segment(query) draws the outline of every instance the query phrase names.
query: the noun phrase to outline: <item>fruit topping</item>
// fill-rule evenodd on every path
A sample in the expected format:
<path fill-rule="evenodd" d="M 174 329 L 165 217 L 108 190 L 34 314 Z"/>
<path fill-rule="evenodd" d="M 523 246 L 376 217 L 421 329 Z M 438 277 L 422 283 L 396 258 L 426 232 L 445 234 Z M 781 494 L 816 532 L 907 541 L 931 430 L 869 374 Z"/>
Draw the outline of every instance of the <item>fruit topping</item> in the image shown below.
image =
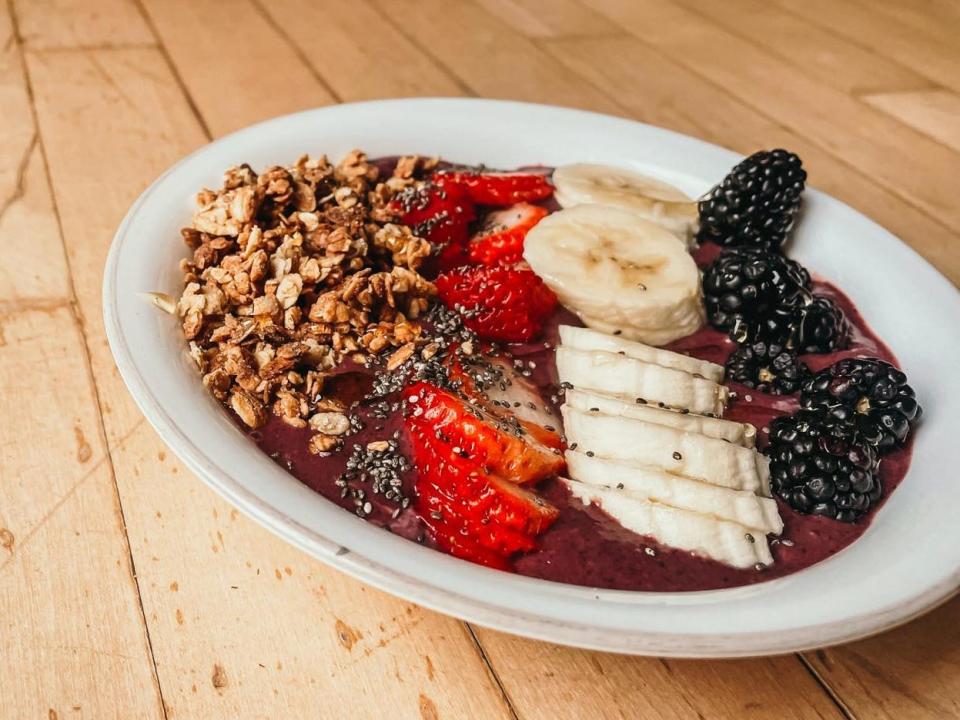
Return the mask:
<path fill-rule="evenodd" d="M 474 203 L 485 205 L 504 206 L 522 202 L 532 202 L 549 198 L 553 193 L 553 188 L 545 175 L 537 173 L 513 172 L 489 172 L 443 171 L 434 175 L 435 179 L 446 187 L 453 185 L 464 189 Z"/>
<path fill-rule="evenodd" d="M 466 190 L 460 186 L 437 183 L 426 183 L 409 187 L 396 195 L 390 206 L 400 214 L 401 222 L 410 226 L 413 232 L 431 243 L 437 258 L 437 267 L 440 271 L 467 263 L 466 244 L 469 233 L 469 225 L 476 217 L 474 204 Z"/>
<path fill-rule="evenodd" d="M 700 273 L 685 244 L 669 231 L 629 210 L 599 205 L 579 205 L 551 214 L 529 231 L 525 242 L 524 257 L 533 269 L 558 295 L 565 306 L 578 314 L 588 327 L 660 347 L 694 332 L 703 325 L 703 305 L 700 286 Z"/>
<path fill-rule="evenodd" d="M 750 335 L 767 337 L 775 333 L 786 333 L 795 312 L 806 300 L 810 283 L 809 274 L 801 265 L 781 255 L 758 249 L 735 248 L 723 251 L 704 273 L 703 288 L 708 321 L 715 328 L 726 331 L 737 341 L 742 342 L 752 339 Z"/>
<path fill-rule="evenodd" d="M 775 419 L 770 426 L 770 442 L 765 451 L 770 458 L 771 489 L 799 513 L 820 515 L 844 522 L 855 522 L 865 514 L 881 496 L 876 449 L 869 445 L 860 444 L 850 434 L 843 434 L 843 428 L 824 424 L 822 415 L 814 412 L 800 411 L 794 415 Z"/>
<path fill-rule="evenodd" d="M 553 293 L 533 271 L 520 267 L 481 267 L 460 268 L 441 274 L 436 281 L 438 295 L 445 304 L 463 315 L 465 325 L 476 333 L 481 339 L 512 342 L 525 342 L 534 338 L 540 331 L 545 320 L 556 307 L 557 299 Z"/>
<path fill-rule="evenodd" d="M 452 393 L 423 382 L 414 385 L 404 393 L 410 417 L 424 425 L 454 447 L 457 454 L 481 468 L 506 480 L 520 484 L 535 482 L 560 472 L 564 466 L 564 460 L 558 453 L 527 433 L 515 417 L 498 417 L 472 404 L 466 403 Z"/>
<path fill-rule="evenodd" d="M 471 239 L 467 247 L 469 260 L 474 264 L 491 265 L 514 264 L 522 260 L 524 240 L 528 231 L 549 213 L 545 208 L 527 203 L 520 203 L 509 208 L 492 212 L 484 218 L 483 226 Z"/>
<path fill-rule="evenodd" d="M 700 227 L 697 238 L 700 242 L 711 241 L 722 245 L 738 247 L 759 247 L 777 249 L 783 244 L 797 216 L 806 179 L 806 173 L 798 156 L 782 149 L 754 153 L 741 162 L 699 202 Z"/>
<path fill-rule="evenodd" d="M 697 203 L 680 190 L 659 180 L 623 168 L 592 164 L 573 164 L 556 168 L 553 174 L 557 202 L 564 208 L 585 204 L 593 204 L 617 207 L 633 211 L 672 232 L 688 245 L 692 243 L 698 220 Z"/>
<path fill-rule="evenodd" d="M 796 353 L 774 342 L 766 342 L 761 340 L 740 347 L 729 356 L 726 365 L 728 379 L 763 392 L 780 395 L 791 394 L 799 390 L 802 382 L 808 374 L 808 369 L 798 358 Z"/>
<path fill-rule="evenodd" d="M 904 443 L 912 426 L 921 418 L 922 410 L 904 373 L 892 365 L 879 359 L 846 358 L 818 373 L 803 384 L 801 395 L 801 407 L 816 411 L 836 425 L 846 426 L 862 442 L 886 451 Z"/>
<path fill-rule="evenodd" d="M 809 302 L 798 308 L 791 319 L 788 343 L 799 353 L 827 353 L 844 347 L 847 335 L 847 323 L 842 311 L 831 299 L 823 296 L 813 296 Z"/>

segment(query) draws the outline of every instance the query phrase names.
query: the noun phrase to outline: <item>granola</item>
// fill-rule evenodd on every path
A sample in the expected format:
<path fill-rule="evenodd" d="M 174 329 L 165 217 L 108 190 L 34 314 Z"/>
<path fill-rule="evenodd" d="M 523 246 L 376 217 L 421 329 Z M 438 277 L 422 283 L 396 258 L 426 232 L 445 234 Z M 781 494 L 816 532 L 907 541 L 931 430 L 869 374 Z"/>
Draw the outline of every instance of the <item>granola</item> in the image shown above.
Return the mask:
<path fill-rule="evenodd" d="M 368 364 L 382 356 L 395 365 L 410 357 L 422 341 L 420 319 L 437 293 L 434 285 L 419 272 L 432 250 L 431 244 L 400 223 L 394 197 L 415 185 L 417 170 L 431 167 L 429 161 L 414 157 L 401 158 L 391 176 L 381 179 L 379 169 L 356 149 L 335 165 L 325 157 L 302 157 L 289 167 L 274 166 L 258 174 L 246 163 L 226 171 L 221 190 L 201 190 L 191 225 L 180 231 L 193 256 L 183 262 L 184 289 L 175 306 L 192 356 L 203 375 L 203 385 L 251 428 L 262 427 L 271 412 L 293 427 L 311 429 L 310 450 L 323 454 L 337 448 L 351 426 L 342 404 L 323 395 L 324 381 L 335 367 L 348 359 Z"/>

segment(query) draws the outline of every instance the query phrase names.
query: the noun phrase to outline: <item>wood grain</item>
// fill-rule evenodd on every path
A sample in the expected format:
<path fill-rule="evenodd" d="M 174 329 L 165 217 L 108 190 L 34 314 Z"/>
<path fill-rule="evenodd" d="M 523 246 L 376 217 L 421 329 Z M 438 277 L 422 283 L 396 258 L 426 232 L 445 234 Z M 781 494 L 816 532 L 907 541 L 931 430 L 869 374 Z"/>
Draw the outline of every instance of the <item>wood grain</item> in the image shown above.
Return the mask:
<path fill-rule="evenodd" d="M 0 120 L 4 141 L 0 146 L 0 248 L 4 248 L 0 276 L 0 641 L 2 714 L 8 717 L 53 717 L 82 712 L 84 717 L 112 717 L 121 708 L 132 718 L 161 718 L 163 714 L 109 459 L 107 455 L 85 347 L 74 310 L 74 300 L 33 117 L 9 8 L 0 5 L 0 94 L 3 110 Z"/>
<path fill-rule="evenodd" d="M 148 718 L 375 717 L 424 718 L 907 718 L 960 717 L 959 599 L 907 626 L 863 642 L 796 657 L 720 662 L 659 661 L 574 650 L 468 627 L 362 586 L 281 543 L 214 496 L 167 451 L 128 397 L 108 352 L 100 318 L 100 276 L 109 239 L 130 202 L 158 173 L 209 138 L 273 115 L 337 101 L 413 95 L 482 95 L 567 105 L 623 115 L 696 135 L 745 153 L 764 146 L 784 145 L 802 154 L 813 183 L 880 221 L 960 284 L 960 210 L 951 190 L 957 164 L 960 8 L 949 0 L 733 1 L 719 5 L 682 0 L 350 0 L 7 0 L 16 9 L 22 43 L 0 5 L 0 429 L 0 654 L 7 662 L 0 683 L 3 717 L 144 717 Z M 32 98 L 20 67 L 25 48 Z"/>
<path fill-rule="evenodd" d="M 952 199 L 948 178 L 952 177 L 960 157 L 942 145 L 836 89 L 817 82 L 798 69 L 686 7 L 667 0 L 590 0 L 590 5 L 621 24 L 640 39 L 719 86 L 757 110 L 861 168 L 884 187 L 960 231 L 960 206 Z"/>

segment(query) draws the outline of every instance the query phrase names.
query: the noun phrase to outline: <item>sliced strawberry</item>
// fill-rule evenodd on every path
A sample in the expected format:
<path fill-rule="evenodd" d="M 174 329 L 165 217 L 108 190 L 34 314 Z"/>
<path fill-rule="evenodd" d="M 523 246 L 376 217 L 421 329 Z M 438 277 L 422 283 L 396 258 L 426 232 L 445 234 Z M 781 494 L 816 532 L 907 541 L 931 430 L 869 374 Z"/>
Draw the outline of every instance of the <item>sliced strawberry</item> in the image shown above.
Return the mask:
<path fill-rule="evenodd" d="M 525 342 L 531 340 L 541 329 L 545 320 L 556 307 L 557 297 L 532 270 L 518 267 L 464 267 L 441 274 L 435 281 L 439 297 L 449 308 L 457 307 L 463 315 L 465 325 L 483 339 L 512 342 Z"/>
<path fill-rule="evenodd" d="M 558 511 L 534 494 L 484 471 L 469 461 L 454 453 L 451 445 L 440 440 L 434 431 L 415 419 L 408 418 L 406 424 L 414 450 L 413 459 L 419 473 L 417 491 L 427 496 L 441 495 L 458 506 L 462 515 L 475 523 L 492 523 L 528 535 L 536 535 L 546 529 L 557 517 Z"/>
<path fill-rule="evenodd" d="M 502 357 L 481 355 L 465 356 L 451 351 L 446 362 L 450 380 L 456 382 L 461 393 L 482 406 L 490 413 L 499 417 L 514 417 L 531 436 L 548 447 L 562 450 L 564 446 L 558 430 L 560 421 L 542 398 L 535 386 L 523 376 Z"/>
<path fill-rule="evenodd" d="M 465 188 L 457 185 L 435 183 L 402 192 L 393 203 L 393 209 L 400 213 L 402 223 L 411 226 L 414 233 L 429 241 L 439 248 L 440 270 L 455 267 L 466 262 L 465 244 L 469 233 L 468 226 L 476 217 L 474 204 Z"/>
<path fill-rule="evenodd" d="M 455 518 L 435 517 L 427 512 L 420 515 L 429 529 L 437 544 L 441 549 L 455 557 L 496 569 L 505 570 L 510 569 L 508 556 L 485 547 L 475 540 L 467 529 L 457 522 Z"/>
<path fill-rule="evenodd" d="M 519 202 L 540 200 L 550 197 L 554 190 L 545 175 L 535 173 L 513 172 L 472 172 L 450 171 L 435 174 L 435 178 L 442 178 L 445 184 L 455 184 L 465 188 L 475 203 L 485 205 L 508 205 Z"/>
<path fill-rule="evenodd" d="M 517 422 L 495 417 L 481 408 L 467 405 L 453 394 L 422 381 L 411 388 L 404 394 L 411 409 L 411 417 L 431 429 L 437 436 L 450 444 L 455 453 L 468 460 L 486 472 L 500 476 L 504 480 L 521 484 L 534 482 L 562 472 L 565 464 L 562 456 L 526 433 Z"/>
<path fill-rule="evenodd" d="M 524 239 L 528 231 L 549 213 L 545 208 L 527 203 L 520 203 L 509 208 L 489 213 L 484 220 L 482 229 L 471 238 L 467 246 L 469 258 L 472 263 L 486 265 L 514 264 L 522 260 Z"/>

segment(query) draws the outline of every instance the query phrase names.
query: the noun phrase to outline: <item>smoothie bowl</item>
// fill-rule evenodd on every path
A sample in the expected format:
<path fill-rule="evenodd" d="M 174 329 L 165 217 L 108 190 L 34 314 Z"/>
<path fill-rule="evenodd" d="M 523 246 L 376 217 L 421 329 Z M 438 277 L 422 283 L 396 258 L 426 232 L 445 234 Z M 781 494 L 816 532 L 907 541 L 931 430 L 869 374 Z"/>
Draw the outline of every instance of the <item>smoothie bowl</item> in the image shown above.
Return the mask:
<path fill-rule="evenodd" d="M 508 103 L 405 101 L 348 106 L 278 119 L 214 143 L 168 172 L 139 200 L 117 235 L 105 281 L 106 321 L 119 366 L 146 414 L 177 453 L 231 501 L 290 540 L 355 576 L 426 605 L 502 629 L 591 647 L 668 654 L 737 654 L 780 651 L 858 636 L 911 616 L 949 595 L 956 587 L 955 549 L 941 547 L 907 561 L 906 540 L 932 542 L 915 520 L 945 511 L 932 497 L 943 489 L 931 470 L 957 451 L 942 442 L 935 418 L 956 398 L 924 389 L 950 383 L 947 355 L 921 353 L 911 338 L 946 352 L 957 339 L 877 290 L 853 256 L 861 246 L 892 264 L 887 286 L 922 277 L 956 309 L 956 292 L 894 238 L 841 204 L 807 188 L 802 159 L 782 149 L 759 151 L 746 159 L 664 131 L 584 113 Z M 470 112 L 498 118 L 498 138 Z M 376 125 L 389 112 L 390 133 Z"/>

